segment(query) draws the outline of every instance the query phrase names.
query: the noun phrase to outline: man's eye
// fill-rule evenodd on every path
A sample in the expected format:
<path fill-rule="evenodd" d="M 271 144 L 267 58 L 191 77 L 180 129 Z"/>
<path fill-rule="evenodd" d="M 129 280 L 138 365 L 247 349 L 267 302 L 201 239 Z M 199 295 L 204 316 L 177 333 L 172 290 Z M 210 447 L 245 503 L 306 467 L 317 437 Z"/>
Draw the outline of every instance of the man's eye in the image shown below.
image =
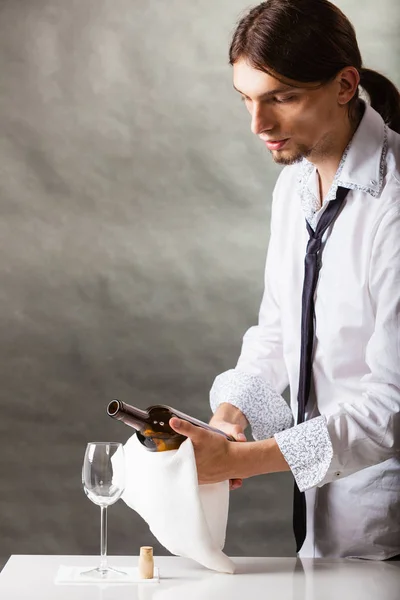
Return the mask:
<path fill-rule="evenodd" d="M 245 96 L 241 96 L 241 101 L 246 102 L 246 101 L 250 101 L 250 98 L 249 98 Z"/>
<path fill-rule="evenodd" d="M 275 102 L 280 103 L 284 103 L 292 101 L 295 97 L 295 96 L 291 95 L 293 96 L 287 96 L 283 98 L 274 97 Z"/>

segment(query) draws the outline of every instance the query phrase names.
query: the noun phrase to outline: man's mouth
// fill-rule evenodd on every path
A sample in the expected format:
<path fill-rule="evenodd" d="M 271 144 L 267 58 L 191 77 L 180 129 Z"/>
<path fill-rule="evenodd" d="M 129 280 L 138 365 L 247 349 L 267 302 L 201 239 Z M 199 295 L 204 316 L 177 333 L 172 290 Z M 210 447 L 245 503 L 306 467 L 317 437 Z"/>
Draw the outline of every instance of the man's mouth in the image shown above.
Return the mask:
<path fill-rule="evenodd" d="M 265 140 L 264 139 L 265 143 L 269 150 L 279 150 L 283 148 L 283 147 L 289 139 L 290 138 L 285 138 L 287 139 L 269 141 Z"/>

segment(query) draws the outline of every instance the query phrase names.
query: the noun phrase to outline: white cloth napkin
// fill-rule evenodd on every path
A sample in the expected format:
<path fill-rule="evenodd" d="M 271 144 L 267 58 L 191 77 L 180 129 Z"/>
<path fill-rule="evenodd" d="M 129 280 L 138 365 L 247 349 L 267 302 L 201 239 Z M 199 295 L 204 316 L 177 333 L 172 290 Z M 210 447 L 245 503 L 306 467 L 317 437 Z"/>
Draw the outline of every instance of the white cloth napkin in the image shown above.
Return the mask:
<path fill-rule="evenodd" d="M 175 555 L 192 559 L 212 570 L 233 574 L 235 568 L 234 562 L 221 551 L 224 547 L 229 505 L 229 482 L 199 486 L 193 446 L 190 439 L 185 440 L 178 450 L 159 452 L 149 452 L 138 440 L 135 433 L 125 444 L 126 474 L 126 484 L 122 499 L 147 522 L 153 534 L 163 546 Z"/>

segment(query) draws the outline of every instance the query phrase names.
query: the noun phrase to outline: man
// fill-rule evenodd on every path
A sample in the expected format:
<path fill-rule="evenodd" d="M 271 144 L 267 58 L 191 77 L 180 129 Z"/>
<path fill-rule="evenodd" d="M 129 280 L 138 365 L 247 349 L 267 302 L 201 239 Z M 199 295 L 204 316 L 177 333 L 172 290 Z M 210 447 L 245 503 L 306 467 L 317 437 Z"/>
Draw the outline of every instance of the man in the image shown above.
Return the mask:
<path fill-rule="evenodd" d="M 295 479 L 294 526 L 299 556 L 356 557 L 385 560 L 400 554 L 400 171 L 400 96 L 394 85 L 383 75 L 363 68 L 354 29 L 342 12 L 326 0 L 269 0 L 251 10 L 238 25 L 230 49 L 234 85 L 251 115 L 251 131 L 260 138 L 283 169 L 274 190 L 271 215 L 271 234 L 265 272 L 265 288 L 258 324 L 246 333 L 237 367 L 217 377 L 211 391 L 212 425 L 244 441 L 244 429 L 250 424 L 255 441 L 244 444 L 227 442 L 222 436 L 204 431 L 173 418 L 170 426 L 192 439 L 200 484 L 230 479 L 232 487 L 239 487 L 242 479 L 264 473 L 291 470 Z M 280 394 L 290 385 L 291 405 L 297 424 Z M 369 96 L 368 104 L 359 97 L 359 84 Z"/>

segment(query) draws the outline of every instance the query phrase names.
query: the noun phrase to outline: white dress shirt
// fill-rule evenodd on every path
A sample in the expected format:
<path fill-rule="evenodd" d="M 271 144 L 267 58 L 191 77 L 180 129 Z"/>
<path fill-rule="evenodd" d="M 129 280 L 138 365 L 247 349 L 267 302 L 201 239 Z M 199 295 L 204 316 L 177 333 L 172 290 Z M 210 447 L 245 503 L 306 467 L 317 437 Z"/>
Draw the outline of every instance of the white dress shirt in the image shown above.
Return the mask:
<path fill-rule="evenodd" d="M 209 394 L 213 412 L 221 402 L 229 402 L 240 408 L 249 421 L 255 440 L 274 436 L 301 490 L 306 492 L 307 512 L 307 536 L 300 553 L 300 557 L 357 557 L 383 559 L 400 554 L 400 166 L 400 135 L 387 128 L 381 116 L 367 104 L 362 120 L 345 153 L 323 207 L 318 210 L 319 189 L 316 168 L 306 160 L 283 169 L 274 188 L 271 217 L 271 233 L 265 272 L 265 289 L 259 315 L 259 324 L 246 331 L 237 367 L 217 377 Z M 297 395 L 299 378 L 301 306 L 305 254 L 308 237 L 304 216 L 314 227 L 339 185 L 350 189 L 341 213 L 324 235 L 321 266 L 315 296 L 315 335 L 313 351 L 313 383 L 304 423 L 293 426 L 293 414 L 297 414 Z M 289 384 L 292 413 L 280 395 Z"/>

